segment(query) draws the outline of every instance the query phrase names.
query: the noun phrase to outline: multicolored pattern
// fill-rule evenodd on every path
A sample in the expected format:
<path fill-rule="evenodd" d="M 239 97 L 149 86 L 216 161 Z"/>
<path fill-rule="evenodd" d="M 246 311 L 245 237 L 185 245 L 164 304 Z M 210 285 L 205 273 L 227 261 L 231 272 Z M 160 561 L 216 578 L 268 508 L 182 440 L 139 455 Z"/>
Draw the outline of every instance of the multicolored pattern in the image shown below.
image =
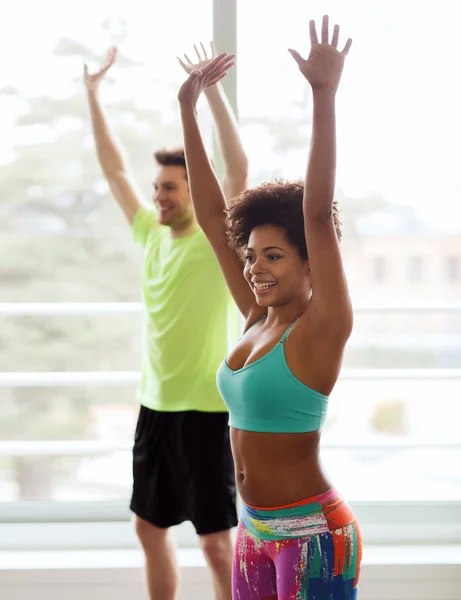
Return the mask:
<path fill-rule="evenodd" d="M 237 535 L 233 568 L 233 600 L 356 600 L 362 552 L 362 540 L 354 515 L 348 506 L 333 489 L 325 493 L 291 505 L 269 509 L 261 509 L 244 504 Z"/>

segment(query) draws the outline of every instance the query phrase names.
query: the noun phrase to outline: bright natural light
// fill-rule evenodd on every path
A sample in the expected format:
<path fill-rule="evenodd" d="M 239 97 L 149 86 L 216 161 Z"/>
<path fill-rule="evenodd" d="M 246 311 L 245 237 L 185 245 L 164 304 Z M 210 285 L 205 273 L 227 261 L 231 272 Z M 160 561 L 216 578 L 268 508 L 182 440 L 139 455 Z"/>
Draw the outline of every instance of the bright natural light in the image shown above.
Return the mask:
<path fill-rule="evenodd" d="M 344 255 L 356 311 L 356 326 L 345 357 L 344 377 L 334 394 L 324 437 L 326 464 L 334 479 L 352 500 L 459 500 L 461 496 L 461 449 L 453 443 L 461 436 L 460 397 L 461 331 L 461 187 L 458 150 L 461 127 L 457 5 L 452 2 L 431 3 L 366 0 L 323 2 L 253 0 L 238 3 L 238 108 L 244 144 L 250 158 L 252 185 L 277 176 L 302 177 L 309 143 L 309 94 L 286 48 L 308 52 L 307 21 L 327 11 L 355 39 L 338 99 L 338 169 L 337 192 L 344 229 Z M 174 57 L 190 51 L 193 43 L 212 38 L 211 0 L 154 4 L 100 1 L 87 5 L 47 1 L 36 4 L 19 0 L 8 7 L 9 18 L 0 21 L 0 48 L 3 60 L 0 96 L 0 149 L 2 281 L 0 302 L 137 302 L 140 297 L 141 252 L 136 248 L 102 177 L 95 156 L 81 76 L 84 60 L 94 67 L 113 43 L 120 48 L 120 58 L 101 94 L 145 198 L 150 200 L 153 149 L 182 143 L 176 93 L 184 75 Z M 94 385 L 83 380 L 75 385 L 37 384 L 2 386 L 0 438 L 17 444 L 0 458 L 0 499 L 6 503 L 22 500 L 88 501 L 127 500 L 131 484 L 131 445 L 137 410 L 136 383 Z M 0 316 L 1 371 L 11 373 L 117 371 L 136 373 L 140 365 L 139 312 L 97 315 Z M 104 452 L 46 453 L 39 444 L 29 454 L 20 443 L 61 441 L 101 442 L 112 448 Z M 200 108 L 211 151 L 210 119 L 204 106 Z M 419 306 L 438 306 L 422 312 L 410 309 Z"/>

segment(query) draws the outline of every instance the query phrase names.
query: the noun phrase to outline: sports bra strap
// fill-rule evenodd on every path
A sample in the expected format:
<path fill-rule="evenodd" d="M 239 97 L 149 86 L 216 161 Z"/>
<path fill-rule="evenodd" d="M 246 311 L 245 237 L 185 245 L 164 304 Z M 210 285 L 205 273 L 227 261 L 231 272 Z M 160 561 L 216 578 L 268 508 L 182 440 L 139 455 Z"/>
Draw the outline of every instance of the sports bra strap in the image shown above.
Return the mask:
<path fill-rule="evenodd" d="M 263 316 L 252 324 L 243 332 L 241 337 L 240 339 L 253 327 L 261 321 L 267 317 L 267 315 L 263 315 Z"/>
<path fill-rule="evenodd" d="M 283 344 L 285 341 L 291 329 L 296 322 L 299 318 L 299 316 L 296 320 L 291 323 L 283 335 L 279 342 Z M 263 315 L 261 318 L 256 321 L 245 330 L 241 337 L 242 337 L 253 327 L 261 321 L 267 317 L 267 315 Z"/>
<path fill-rule="evenodd" d="M 281 338 L 279 343 L 283 343 L 282 344 L 285 342 L 288 335 L 291 329 L 298 319 L 299 317 L 296 320 L 291 323 Z"/>

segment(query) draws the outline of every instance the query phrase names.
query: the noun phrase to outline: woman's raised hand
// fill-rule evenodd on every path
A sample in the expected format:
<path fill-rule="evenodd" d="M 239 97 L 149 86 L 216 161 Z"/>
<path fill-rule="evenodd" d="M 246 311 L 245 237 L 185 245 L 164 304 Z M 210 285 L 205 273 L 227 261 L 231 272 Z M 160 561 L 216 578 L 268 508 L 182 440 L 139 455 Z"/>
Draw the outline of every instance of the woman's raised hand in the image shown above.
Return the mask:
<path fill-rule="evenodd" d="M 307 59 L 303 59 L 299 53 L 292 49 L 288 49 L 295 60 L 301 72 L 310 84 L 313 90 L 325 90 L 336 92 L 339 84 L 345 60 L 351 46 L 352 40 L 348 39 L 342 51 L 338 51 L 339 31 L 339 26 L 335 24 L 331 41 L 329 39 L 329 20 L 328 16 L 324 16 L 322 22 L 321 39 L 320 43 L 318 40 L 315 21 L 311 20 L 309 24 L 310 32 L 311 48 L 310 53 Z"/>
<path fill-rule="evenodd" d="M 194 50 L 196 55 L 197 61 L 195 62 L 190 59 L 188 55 L 184 54 L 184 60 L 178 57 L 177 57 L 180 64 L 187 74 L 189 74 L 195 69 L 201 70 L 211 62 L 216 56 L 216 50 L 212 41 L 210 44 L 209 56 L 207 51 L 202 43 L 200 43 L 201 51 L 196 47 L 198 46 L 194 44 Z"/>
<path fill-rule="evenodd" d="M 214 85 L 226 75 L 229 69 L 235 65 L 235 54 L 222 53 L 209 61 L 207 64 L 199 69 L 193 68 L 190 72 L 188 79 L 182 85 L 178 94 L 178 99 L 181 105 L 185 106 L 189 105 L 195 107 L 198 99 L 203 90 Z"/>

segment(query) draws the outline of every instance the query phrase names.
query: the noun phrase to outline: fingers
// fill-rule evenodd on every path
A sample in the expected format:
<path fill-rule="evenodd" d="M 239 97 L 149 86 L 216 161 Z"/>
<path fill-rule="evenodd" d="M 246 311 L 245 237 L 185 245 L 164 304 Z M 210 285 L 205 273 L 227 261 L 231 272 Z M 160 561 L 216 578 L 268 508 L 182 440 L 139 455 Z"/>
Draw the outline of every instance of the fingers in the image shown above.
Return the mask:
<path fill-rule="evenodd" d="M 111 47 L 108 51 L 104 62 L 100 69 L 96 72 L 92 74 L 89 73 L 88 66 L 85 62 L 84 66 L 84 77 L 89 81 L 97 81 L 102 78 L 114 63 L 116 59 L 117 55 L 117 47 Z"/>
<path fill-rule="evenodd" d="M 201 70 L 204 84 L 206 87 L 210 87 L 214 85 L 227 74 L 228 70 L 236 65 L 234 61 L 235 57 L 234 55 L 221 55 L 211 62 L 212 67 L 211 69 L 207 68 L 211 65 L 209 65 Z M 216 59 L 220 58 L 220 60 Z"/>
<path fill-rule="evenodd" d="M 333 47 L 337 48 L 338 43 L 339 39 L 339 27 L 340 26 L 336 25 L 334 27 L 332 39 L 331 44 Z"/>
<path fill-rule="evenodd" d="M 342 54 L 346 56 L 348 55 L 350 48 L 352 44 L 352 40 L 353 39 L 349 38 L 346 43 L 344 49 L 342 50 Z"/>
<path fill-rule="evenodd" d="M 201 51 L 196 44 L 193 45 L 196 57 L 196 62 L 192 61 L 186 53 L 184 56 L 186 63 L 177 57 L 180 62 L 182 67 L 188 72 L 190 72 L 190 69 L 194 67 L 194 65 L 199 64 L 205 62 L 212 61 L 217 58 L 218 58 L 215 46 L 213 41 L 210 42 L 210 51 L 207 50 L 202 42 L 200 42 Z M 228 55 L 226 53 L 218 56 Z"/>
<path fill-rule="evenodd" d="M 330 43 L 329 42 L 329 17 L 326 15 L 324 15 L 322 20 L 321 37 L 321 43 L 326 44 Z"/>
<path fill-rule="evenodd" d="M 183 69 L 187 72 L 189 71 L 189 66 L 184 63 L 180 57 L 176 57 L 180 64 Z"/>
<path fill-rule="evenodd" d="M 230 68 L 235 65 L 232 55 L 220 55 L 219 60 L 215 60 L 212 70 L 205 68 L 201 69 L 194 69 L 190 72 L 189 79 L 191 89 L 195 89 L 198 96 L 204 89 L 209 88 L 215 85 L 226 76 L 229 69 Z"/>
<path fill-rule="evenodd" d="M 233 54 L 222 53 L 214 58 L 211 62 L 202 69 L 203 73 L 207 75 L 216 69 L 220 69 L 228 63 L 232 63 L 237 55 Z"/>
<path fill-rule="evenodd" d="M 201 52 L 199 50 L 194 43 L 194 48 L 197 59 L 199 63 L 206 61 L 211 60 L 216 57 L 216 49 L 212 40 L 210 43 L 210 47 L 211 57 L 208 53 L 203 43 L 204 42 L 200 42 Z M 191 64 L 193 63 L 188 59 Z"/>
<path fill-rule="evenodd" d="M 299 68 L 304 61 L 304 60 L 298 52 L 293 49 L 288 49 L 288 50 L 294 59 L 297 63 Z"/>
<path fill-rule="evenodd" d="M 229 61 L 219 65 L 213 70 L 205 75 L 206 80 L 208 85 L 212 85 L 208 82 L 214 81 L 215 79 L 220 80 L 226 73 L 227 75 L 228 70 L 235 66 L 235 62 Z"/>
<path fill-rule="evenodd" d="M 111 47 L 108 52 L 107 54 L 105 63 L 104 68 L 108 68 L 114 64 L 117 54 L 117 48 L 115 47 Z"/>
<path fill-rule="evenodd" d="M 209 80 L 213 79 L 214 77 L 223 72 L 228 70 L 235 65 L 235 55 L 228 55 L 226 52 L 214 58 L 209 64 L 208 64 L 200 69 L 195 69 L 190 73 L 196 75 L 202 75 Z"/>
<path fill-rule="evenodd" d="M 211 87 L 215 85 L 222 79 L 227 76 L 227 71 L 223 73 L 207 83 L 208 87 Z"/>
<path fill-rule="evenodd" d="M 112 64 L 108 64 L 103 67 L 103 68 L 93 75 L 94 78 L 98 79 L 103 77 L 109 69 L 111 65 Z"/>
<path fill-rule="evenodd" d="M 202 58 L 198 50 L 196 45 L 194 43 L 194 48 L 197 58 L 198 62 L 202 62 L 203 59 Z"/>
<path fill-rule="evenodd" d="M 325 15 L 322 20 L 321 37 L 321 44 L 329 44 L 329 19 L 328 15 Z M 340 29 L 339 25 L 334 25 L 332 38 L 331 41 L 331 47 L 337 48 L 339 40 Z M 318 41 L 316 30 L 315 21 L 311 20 L 309 23 L 311 44 L 316 44 Z M 353 41 L 349 38 L 346 43 L 342 52 L 343 55 L 347 56 Z M 300 55 L 294 51 L 289 50 L 299 65 Z"/>
<path fill-rule="evenodd" d="M 317 34 L 316 29 L 315 22 L 314 20 L 310 20 L 309 24 L 310 36 L 311 44 L 317 44 L 318 42 Z"/>
<path fill-rule="evenodd" d="M 209 58 L 207 54 L 206 50 L 202 42 L 200 43 L 203 53 L 204 59 L 206 60 L 210 59 Z"/>

